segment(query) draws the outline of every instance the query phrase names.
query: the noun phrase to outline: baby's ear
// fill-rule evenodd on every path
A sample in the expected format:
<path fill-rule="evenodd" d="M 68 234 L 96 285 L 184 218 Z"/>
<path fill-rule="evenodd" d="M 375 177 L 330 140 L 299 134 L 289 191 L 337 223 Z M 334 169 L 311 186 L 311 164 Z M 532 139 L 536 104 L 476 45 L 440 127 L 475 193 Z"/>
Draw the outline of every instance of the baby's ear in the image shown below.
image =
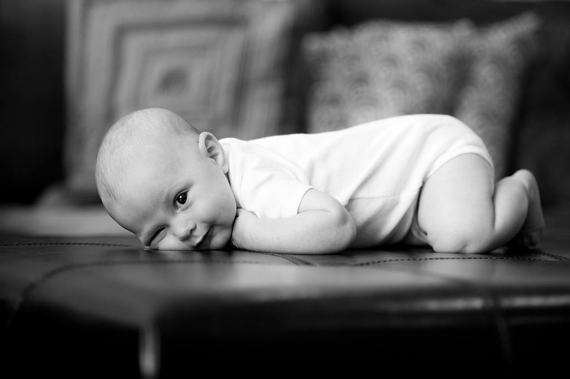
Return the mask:
<path fill-rule="evenodd" d="M 225 174 L 228 172 L 228 164 L 225 152 L 222 146 L 216 137 L 212 133 L 206 132 L 202 132 L 199 136 L 198 143 L 198 147 L 201 154 L 206 157 L 212 159 L 219 165 L 223 168 Z"/>

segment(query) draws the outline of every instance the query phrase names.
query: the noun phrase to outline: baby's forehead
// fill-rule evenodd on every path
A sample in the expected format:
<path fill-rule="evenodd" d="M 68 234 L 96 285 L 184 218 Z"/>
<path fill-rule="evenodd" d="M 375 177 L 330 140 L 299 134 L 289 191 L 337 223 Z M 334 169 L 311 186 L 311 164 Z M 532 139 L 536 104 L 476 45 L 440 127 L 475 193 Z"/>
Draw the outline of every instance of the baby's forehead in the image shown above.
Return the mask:
<path fill-rule="evenodd" d="M 193 166 L 198 155 L 197 148 L 192 145 L 179 140 L 172 141 L 166 140 L 158 141 L 142 146 L 137 146 L 126 153 L 123 165 L 124 181 L 146 181 L 154 183 L 165 181 L 169 178 L 175 178 L 180 172 L 181 167 Z M 189 173 L 186 169 L 184 172 Z"/>
<path fill-rule="evenodd" d="M 155 176 L 159 176 L 165 173 L 169 167 L 175 164 L 178 155 L 174 146 L 150 145 L 140 149 L 134 149 L 126 154 L 129 154 L 128 162 L 125 166 L 126 173 L 132 172 L 135 173 L 139 172 L 144 173 L 148 173 Z"/>
<path fill-rule="evenodd" d="M 123 155 L 127 160 L 131 160 L 135 162 L 143 161 L 147 158 L 160 161 L 171 158 L 174 155 L 182 148 L 183 144 L 182 138 L 167 128 L 160 130 L 154 129 L 146 130 L 142 130 L 144 128 L 136 128 L 141 130 L 134 131 L 127 137 L 122 145 L 117 148 L 121 150 L 120 155 Z"/>

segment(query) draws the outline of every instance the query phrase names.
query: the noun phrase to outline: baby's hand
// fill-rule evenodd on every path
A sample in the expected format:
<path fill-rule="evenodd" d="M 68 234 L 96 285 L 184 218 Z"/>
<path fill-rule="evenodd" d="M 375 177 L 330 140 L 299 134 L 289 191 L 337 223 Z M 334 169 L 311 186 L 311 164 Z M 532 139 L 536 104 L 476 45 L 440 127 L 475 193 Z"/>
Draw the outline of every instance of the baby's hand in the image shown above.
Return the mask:
<path fill-rule="evenodd" d="M 254 220 L 258 218 L 255 214 L 242 208 L 237 208 L 237 215 L 236 219 L 234 223 L 232 234 L 232 244 L 237 248 L 243 249 L 247 249 L 247 235 L 248 225 L 249 221 Z"/>

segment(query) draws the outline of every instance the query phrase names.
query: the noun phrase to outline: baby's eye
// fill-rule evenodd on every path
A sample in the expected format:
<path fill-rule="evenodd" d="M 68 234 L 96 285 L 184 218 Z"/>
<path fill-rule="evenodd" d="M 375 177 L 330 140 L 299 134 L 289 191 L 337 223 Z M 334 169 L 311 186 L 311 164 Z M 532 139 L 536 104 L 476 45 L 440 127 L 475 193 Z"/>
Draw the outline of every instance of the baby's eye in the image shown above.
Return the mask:
<path fill-rule="evenodd" d="M 176 203 L 182 205 L 186 203 L 187 197 L 187 192 L 182 192 L 184 193 L 180 193 L 176 198 Z"/>

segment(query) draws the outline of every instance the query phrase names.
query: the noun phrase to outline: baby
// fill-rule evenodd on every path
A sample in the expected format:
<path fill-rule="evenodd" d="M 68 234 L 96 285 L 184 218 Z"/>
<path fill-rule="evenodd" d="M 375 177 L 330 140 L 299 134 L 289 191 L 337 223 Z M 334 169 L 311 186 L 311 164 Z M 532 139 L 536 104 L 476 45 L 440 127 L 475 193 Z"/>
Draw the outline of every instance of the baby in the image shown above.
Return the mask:
<path fill-rule="evenodd" d="M 230 138 L 218 140 L 212 133 L 198 131 L 173 112 L 155 108 L 135 112 L 122 118 L 113 125 L 105 136 L 98 155 L 96 173 L 98 190 L 106 210 L 117 223 L 134 234 L 150 249 L 169 250 L 224 249 L 230 242 L 237 248 L 268 252 L 310 254 L 339 252 L 347 248 L 360 248 L 392 244 L 428 245 L 438 252 L 486 252 L 510 243 L 532 246 L 538 244 L 544 224 L 538 186 L 533 175 L 527 170 L 520 170 L 495 184 L 492 160 L 480 138 L 467 126 L 450 116 L 434 115 L 414 115 L 389 118 L 333 132 L 276 136 L 247 141 Z"/>

